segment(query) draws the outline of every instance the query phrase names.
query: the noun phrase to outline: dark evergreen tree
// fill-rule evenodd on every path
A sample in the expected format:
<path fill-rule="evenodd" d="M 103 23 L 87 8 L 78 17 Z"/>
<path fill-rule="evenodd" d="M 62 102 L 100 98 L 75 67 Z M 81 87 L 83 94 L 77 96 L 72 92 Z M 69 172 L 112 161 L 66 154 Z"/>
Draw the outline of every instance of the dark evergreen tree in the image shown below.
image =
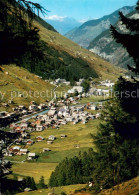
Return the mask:
<path fill-rule="evenodd" d="M 133 131 L 132 127 L 136 122 L 135 118 L 128 113 L 124 111 L 119 102 L 119 100 L 115 100 L 106 104 L 106 105 L 102 114 L 103 123 L 100 126 L 97 134 L 92 136 L 96 147 L 96 151 L 93 156 L 94 167 L 93 174 L 93 180 L 95 183 L 95 189 L 99 191 L 102 187 L 104 189 L 115 185 L 121 182 L 132 178 L 137 176 L 138 172 L 138 168 L 137 167 L 139 162 L 138 160 L 139 156 L 138 147 L 139 143 L 139 139 L 134 136 L 131 137 Z"/>
<path fill-rule="evenodd" d="M 83 86 L 85 92 L 87 93 L 90 87 L 89 81 L 86 81 L 86 80 L 80 85 Z"/>
<path fill-rule="evenodd" d="M 28 176 L 25 180 L 25 185 L 26 187 L 31 188 L 32 186 L 32 178 Z"/>
<path fill-rule="evenodd" d="M 47 187 L 47 185 L 45 185 L 44 176 L 41 176 L 40 181 L 39 179 L 39 184 L 38 185 L 40 189 L 48 188 Z"/>
<path fill-rule="evenodd" d="M 135 63 L 135 69 L 134 67 L 130 67 L 130 65 L 128 65 L 128 68 L 133 72 L 138 75 L 139 73 L 139 52 L 138 54 L 139 48 L 139 19 L 129 18 L 125 16 L 124 16 L 122 12 L 119 13 L 120 17 L 120 21 L 121 21 L 123 25 L 125 25 L 129 32 L 124 34 L 125 33 L 122 33 L 117 30 L 116 30 L 114 26 L 111 26 L 111 30 L 113 38 L 117 41 L 115 42 L 122 44 L 125 49 L 126 49 L 130 56 L 131 57 L 132 57 Z M 139 14 L 139 2 L 138 0 L 136 9 L 138 14 Z"/>
<path fill-rule="evenodd" d="M 31 179 L 31 189 L 33 190 L 37 190 L 36 184 L 33 177 Z"/>

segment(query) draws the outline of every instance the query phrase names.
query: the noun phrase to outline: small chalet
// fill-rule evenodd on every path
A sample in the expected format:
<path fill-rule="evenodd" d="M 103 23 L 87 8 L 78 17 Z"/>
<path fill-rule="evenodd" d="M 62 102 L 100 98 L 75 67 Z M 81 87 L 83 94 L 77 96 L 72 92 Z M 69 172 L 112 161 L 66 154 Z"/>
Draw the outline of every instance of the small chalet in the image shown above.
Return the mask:
<path fill-rule="evenodd" d="M 14 146 L 16 147 L 12 147 L 14 148 L 12 149 L 14 154 L 18 154 L 20 150 L 20 147 L 18 146 Z"/>
<path fill-rule="evenodd" d="M 44 140 L 45 139 L 41 136 L 37 136 L 39 137 L 36 137 L 36 140 L 39 142 Z"/>
<path fill-rule="evenodd" d="M 61 133 L 61 138 L 66 138 L 67 136 L 68 135 L 62 134 Z"/>
<path fill-rule="evenodd" d="M 48 140 L 54 141 L 56 138 L 56 137 L 52 135 L 48 137 Z"/>
<path fill-rule="evenodd" d="M 47 143 L 48 144 L 53 144 L 53 141 L 48 140 Z"/>
<path fill-rule="evenodd" d="M 20 154 L 22 155 L 26 155 L 28 151 L 27 149 L 20 149 Z"/>
<path fill-rule="evenodd" d="M 28 153 L 28 158 L 26 159 L 31 160 L 32 160 L 36 158 L 36 154 L 34 153 Z"/>
<path fill-rule="evenodd" d="M 76 148 L 80 148 L 80 145 L 77 144 L 73 146 Z"/>
<path fill-rule="evenodd" d="M 40 120 L 36 120 L 35 123 L 35 124 L 39 126 L 44 122 Z"/>
<path fill-rule="evenodd" d="M 34 142 L 32 141 L 34 140 L 28 139 L 26 142 L 27 145 L 33 145 Z"/>
<path fill-rule="evenodd" d="M 97 106 L 95 105 L 91 105 L 91 110 L 97 110 Z"/>
<path fill-rule="evenodd" d="M 44 130 L 44 127 L 41 125 L 36 125 L 36 131 L 40 131 L 39 132 Z"/>
<path fill-rule="evenodd" d="M 37 106 L 35 105 L 30 105 L 29 108 L 30 112 L 32 110 L 36 110 L 37 108 Z"/>

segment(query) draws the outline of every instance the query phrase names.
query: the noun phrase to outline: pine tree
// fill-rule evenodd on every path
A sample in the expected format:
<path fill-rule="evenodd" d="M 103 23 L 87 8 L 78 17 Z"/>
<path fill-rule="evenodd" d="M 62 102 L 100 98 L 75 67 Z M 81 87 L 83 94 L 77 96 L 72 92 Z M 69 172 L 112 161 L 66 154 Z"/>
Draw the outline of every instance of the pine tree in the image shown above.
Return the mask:
<path fill-rule="evenodd" d="M 32 184 L 32 180 L 31 177 L 28 176 L 25 180 L 25 183 L 26 187 L 31 188 Z"/>
<path fill-rule="evenodd" d="M 36 184 L 33 177 L 31 179 L 31 189 L 33 190 L 37 190 Z"/>
<path fill-rule="evenodd" d="M 138 149 L 139 141 L 137 138 L 129 136 L 130 127 L 132 131 L 131 124 L 135 124 L 135 120 L 128 113 L 124 111 L 120 105 L 119 101 L 115 100 L 113 102 L 106 104 L 102 113 L 102 119 L 103 121 L 100 126 L 96 135 L 92 135 L 95 146 L 96 152 L 94 152 L 93 159 L 94 170 L 93 171 L 93 180 L 95 183 L 95 188 L 98 192 L 101 188 L 105 189 L 120 183 L 121 182 L 132 178 L 137 176 L 138 172 L 138 167 L 137 169 L 139 154 Z M 130 134 L 131 136 L 131 131 Z"/>
<path fill-rule="evenodd" d="M 45 176 L 41 176 L 40 181 L 39 179 L 39 184 L 38 185 L 40 189 L 43 189 L 47 187 L 45 184 L 44 177 Z"/>
<path fill-rule="evenodd" d="M 129 18 L 125 16 L 124 16 L 122 12 L 119 13 L 120 18 L 120 22 L 121 21 L 123 25 L 125 25 L 128 30 L 128 33 L 121 33 L 120 31 L 116 30 L 114 26 L 111 26 L 111 32 L 113 37 L 116 41 L 118 43 L 122 44 L 125 49 L 126 49 L 130 56 L 131 57 L 133 58 L 135 64 L 135 68 L 128 65 L 129 70 L 130 70 L 136 74 L 138 75 L 139 73 L 139 52 L 138 54 L 139 48 L 139 19 Z M 139 2 L 138 0 L 136 10 L 139 15 Z"/>
<path fill-rule="evenodd" d="M 139 146 L 138 132 L 139 120 L 139 112 L 138 107 L 139 103 L 137 93 L 135 98 L 132 92 L 136 93 L 139 87 L 139 83 L 134 78 L 133 81 L 128 81 L 121 77 L 120 77 L 115 87 L 115 93 L 117 94 L 113 101 L 111 101 L 107 104 L 105 106 L 102 113 L 102 118 L 103 122 L 101 123 L 97 134 L 93 137 L 96 148 L 93 159 L 94 164 L 93 179 L 95 183 L 95 187 L 98 191 L 103 188 L 107 188 L 120 183 L 123 181 L 128 180 L 132 178 L 137 176 L 138 172 L 139 156 L 138 146 Z M 115 27 L 111 26 L 111 32 L 114 39 L 124 47 L 132 58 L 134 59 L 135 67 L 130 67 L 128 64 L 128 68 L 137 75 L 139 74 L 139 57 L 138 53 L 139 49 L 139 19 L 127 18 L 121 12 L 119 13 L 121 22 L 125 25 L 128 30 L 128 33 L 121 33 L 119 29 L 117 31 Z M 139 14 L 139 1 L 138 1 L 136 9 Z"/>

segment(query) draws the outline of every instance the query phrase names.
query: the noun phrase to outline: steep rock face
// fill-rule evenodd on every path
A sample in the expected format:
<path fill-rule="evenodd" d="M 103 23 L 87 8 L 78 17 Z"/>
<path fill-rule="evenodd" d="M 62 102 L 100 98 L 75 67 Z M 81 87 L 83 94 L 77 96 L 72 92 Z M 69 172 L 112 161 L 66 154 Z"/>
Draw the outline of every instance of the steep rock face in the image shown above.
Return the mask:
<path fill-rule="evenodd" d="M 116 42 L 111 36 L 110 30 L 106 30 L 93 40 L 90 44 L 88 48 L 91 52 L 95 53 L 101 57 L 114 64 L 117 66 L 124 67 L 122 68 L 127 68 L 127 64 L 133 65 L 134 63 L 132 58 L 130 58 L 126 50 L 126 49 L 123 48 L 121 44 L 116 43 Z M 128 33 L 128 31 L 124 25 L 123 26 L 119 20 L 115 26 L 119 31 L 124 33 Z M 135 12 L 133 12 L 127 15 L 128 17 L 139 18 L 139 15 Z"/>
<path fill-rule="evenodd" d="M 126 15 L 127 14 L 133 11 L 135 7 L 133 6 L 127 6 L 117 10 L 111 14 L 103 17 L 99 19 L 95 20 L 91 20 L 86 22 L 83 24 L 78 28 L 74 29 L 64 35 L 68 38 L 82 46 L 82 47 L 87 48 L 92 40 L 94 39 L 104 31 L 110 28 L 110 24 L 114 24 L 118 21 L 119 17 L 118 12 L 121 11 Z"/>

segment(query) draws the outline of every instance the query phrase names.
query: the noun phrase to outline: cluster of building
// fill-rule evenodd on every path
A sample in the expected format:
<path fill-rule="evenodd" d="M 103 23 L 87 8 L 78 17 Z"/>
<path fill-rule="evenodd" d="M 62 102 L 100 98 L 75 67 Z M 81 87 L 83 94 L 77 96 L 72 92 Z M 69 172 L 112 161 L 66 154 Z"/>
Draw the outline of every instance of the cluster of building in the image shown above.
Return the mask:
<path fill-rule="evenodd" d="M 21 155 L 29 154 L 27 160 L 31 160 L 35 158 L 36 158 L 36 154 L 34 153 L 29 152 L 25 147 L 33 144 L 36 142 L 40 142 L 45 140 L 41 135 L 36 137 L 35 140 L 30 139 L 30 133 L 34 131 L 40 132 L 50 127 L 53 129 L 59 129 L 61 125 L 65 125 L 69 122 L 70 122 L 74 125 L 80 122 L 84 124 L 85 124 L 90 120 L 92 120 L 100 117 L 100 113 L 95 114 L 91 114 L 84 110 L 86 109 L 97 110 L 102 108 L 92 104 L 83 105 L 67 106 L 66 100 L 61 100 L 64 106 L 58 107 L 56 106 L 61 102 L 57 102 L 57 104 L 50 104 L 52 105 L 49 110 L 47 114 L 37 115 L 36 117 L 32 117 L 32 121 L 24 121 L 24 120 L 20 123 L 14 123 L 10 124 L 10 128 L 12 132 L 19 133 L 19 137 L 15 140 L 13 144 L 7 148 L 8 149 L 4 151 L 4 156 Z M 46 143 L 49 144 L 53 144 L 56 138 L 53 134 L 47 138 Z M 45 148 L 44 147 L 43 152 L 50 151 L 50 149 L 49 148 Z M 64 138 L 68 137 L 66 136 L 68 135 L 63 134 L 59 137 Z M 72 96 L 71 103 L 73 99 L 74 102 L 75 100 Z M 23 147 L 19 146 L 23 145 Z"/>
<path fill-rule="evenodd" d="M 13 111 L 22 114 L 20 115 L 25 115 L 33 113 L 35 111 L 40 111 L 45 109 L 48 108 L 47 103 L 39 104 L 40 105 L 36 104 L 36 102 L 35 101 L 31 101 L 29 106 L 27 109 L 25 106 L 21 105 L 17 106 L 18 107 L 13 108 Z"/>
<path fill-rule="evenodd" d="M 61 79 L 59 78 L 55 80 L 50 82 L 50 85 L 51 84 L 56 85 L 61 84 L 70 85 L 70 82 L 65 80 L 66 79 Z M 76 86 L 81 86 L 81 84 L 86 80 L 84 79 L 79 79 L 79 81 L 75 82 Z M 49 82 L 48 80 L 45 81 Z"/>
<path fill-rule="evenodd" d="M 106 81 L 101 81 L 100 84 L 101 86 L 112 87 L 116 84 L 110 80 L 104 80 Z"/>
<path fill-rule="evenodd" d="M 5 111 L 0 112 L 0 125 L 2 126 L 6 126 L 13 122 L 16 122 L 20 117 L 24 117 L 24 116 L 32 114 L 37 111 L 41 111 L 48 108 L 47 104 L 46 103 L 37 105 L 34 101 L 32 101 L 27 109 L 26 107 L 22 105 L 16 106 L 18 107 L 13 108 L 13 112 L 11 113 L 9 113 Z"/>
<path fill-rule="evenodd" d="M 92 110 L 101 110 L 103 107 L 102 103 L 97 104 L 90 103 L 86 105 L 77 105 L 77 101 L 84 97 L 87 97 L 92 95 L 104 95 L 105 93 L 109 93 L 109 90 L 101 89 L 90 87 L 89 93 L 85 93 L 83 88 L 81 85 L 84 79 L 80 79 L 73 88 L 68 91 L 64 96 L 64 97 L 56 102 L 52 101 L 42 104 L 37 105 L 33 100 L 27 109 L 25 106 L 20 105 L 13 109 L 13 113 L 9 113 L 3 112 L 0 113 L 0 122 L 5 121 L 10 119 L 10 126 L 11 132 L 15 133 L 19 133 L 19 137 L 15 140 L 13 144 L 3 151 L 4 156 L 21 155 L 28 155 L 27 160 L 31 160 L 37 157 L 36 153 L 29 152 L 26 146 L 30 146 L 36 142 L 46 141 L 47 145 L 52 144 L 57 138 L 53 135 L 49 136 L 46 140 L 40 135 L 34 140 L 30 139 L 30 133 L 34 131 L 40 132 L 46 129 L 51 127 L 53 129 L 59 129 L 61 125 L 65 125 L 69 122 L 74 125 L 80 122 L 85 125 L 89 120 L 93 120 L 98 118 L 102 115 L 100 113 L 92 114 L 86 111 L 87 109 Z M 100 82 L 99 86 L 111 87 L 115 84 L 108 80 Z M 41 111 L 46 110 L 47 108 L 48 112 L 44 114 L 36 115 L 33 116 L 34 113 Z M 54 84 L 59 84 L 61 83 L 66 84 L 64 79 L 57 79 Z M 22 117 L 22 121 L 20 123 L 16 123 L 17 117 L 18 116 Z M 23 120 L 24 117 L 29 115 L 32 116 L 31 120 Z M 47 152 L 51 150 L 48 148 L 43 148 L 43 152 Z M 78 95 L 73 97 L 69 94 L 74 94 L 77 90 Z M 68 136 L 63 134 L 59 137 L 65 138 Z M 78 145 L 74 147 L 78 147 Z"/>

